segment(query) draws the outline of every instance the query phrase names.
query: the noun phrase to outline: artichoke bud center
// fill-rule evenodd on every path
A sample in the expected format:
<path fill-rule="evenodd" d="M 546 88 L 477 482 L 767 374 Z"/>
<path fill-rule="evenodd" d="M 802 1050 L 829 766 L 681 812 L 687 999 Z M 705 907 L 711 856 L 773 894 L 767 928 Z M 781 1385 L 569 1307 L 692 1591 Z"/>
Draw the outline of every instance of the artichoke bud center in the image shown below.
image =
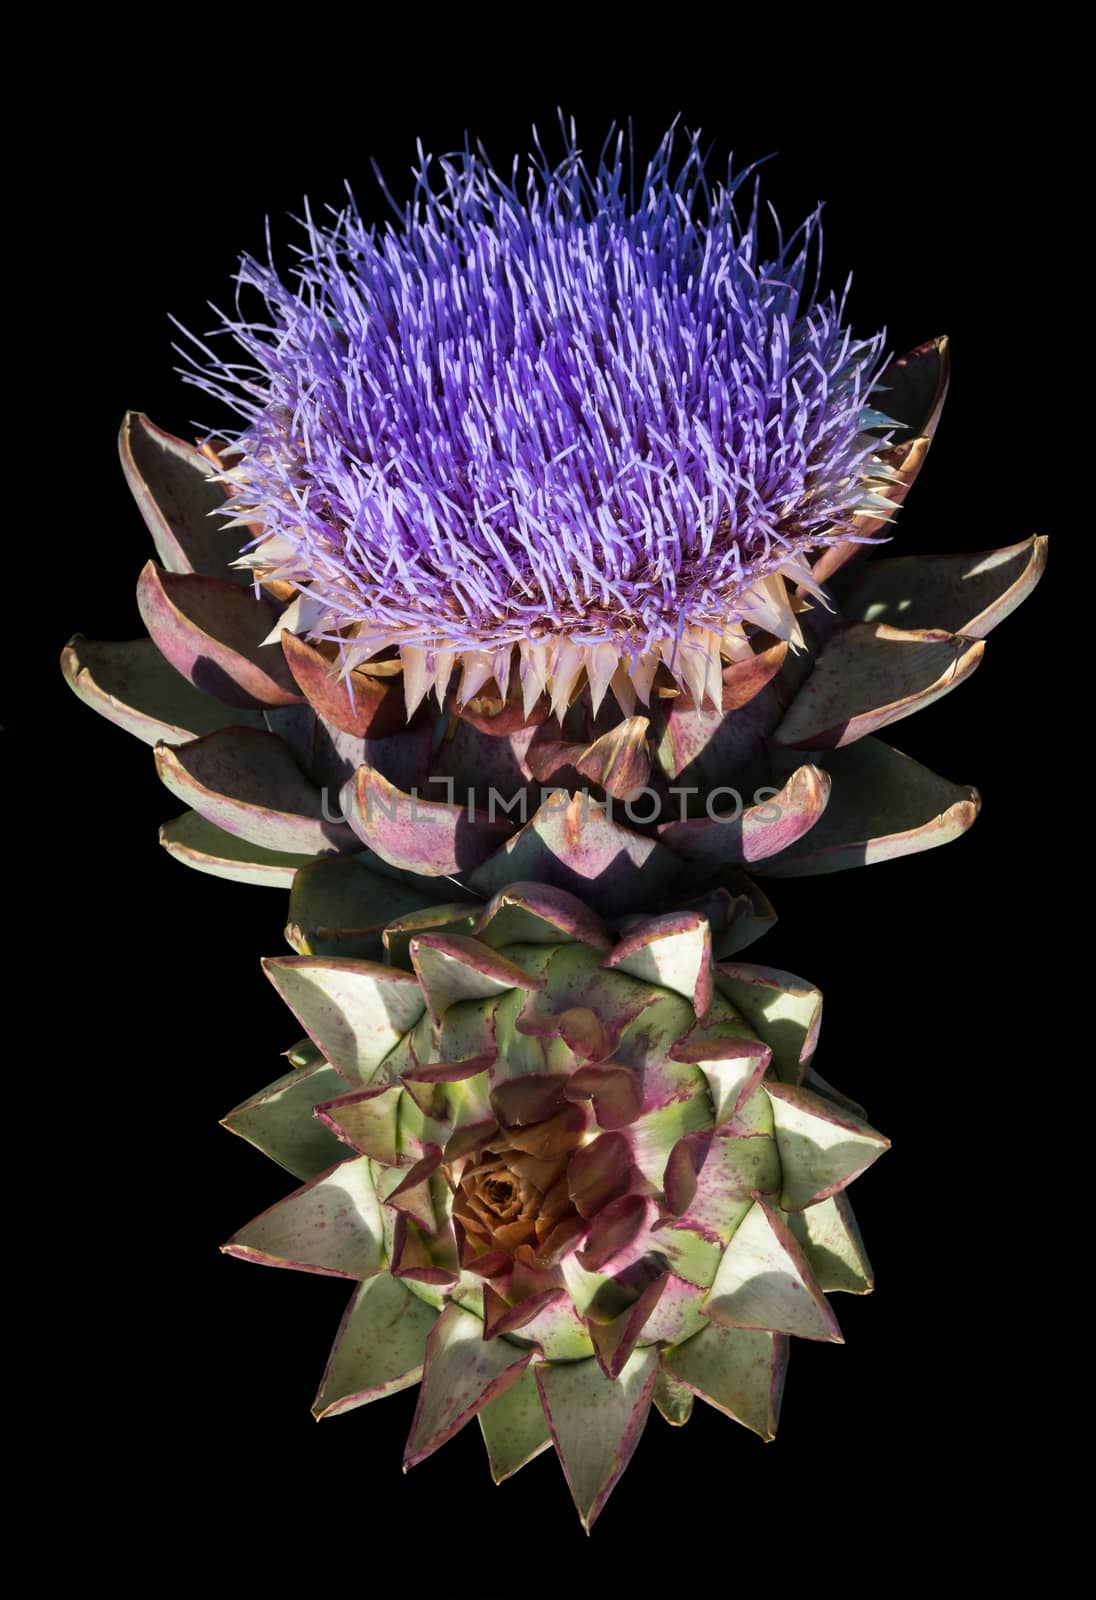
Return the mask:
<path fill-rule="evenodd" d="M 453 1213 L 459 1220 L 466 1236 L 481 1249 L 497 1248 L 535 1258 L 561 1223 L 578 1218 L 566 1180 L 571 1153 L 580 1145 L 586 1115 L 573 1106 L 566 1111 L 544 1121 L 501 1130 L 492 1142 L 465 1163 L 454 1188 Z"/>

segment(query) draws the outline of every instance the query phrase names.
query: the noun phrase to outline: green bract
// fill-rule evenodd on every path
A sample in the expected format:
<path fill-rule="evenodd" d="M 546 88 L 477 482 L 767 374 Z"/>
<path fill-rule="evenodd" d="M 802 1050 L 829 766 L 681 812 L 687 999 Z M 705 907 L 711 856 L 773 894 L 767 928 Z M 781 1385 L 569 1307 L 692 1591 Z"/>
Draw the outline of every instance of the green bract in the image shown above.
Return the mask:
<path fill-rule="evenodd" d="M 554 1443 L 584 1526 L 591 1526 L 636 1446 L 652 1401 L 671 1423 L 686 1421 L 696 1394 L 767 1439 L 775 1431 L 789 1336 L 840 1341 L 827 1291 L 871 1289 L 870 1271 L 843 1190 L 888 1144 L 811 1070 L 822 997 L 805 982 L 765 967 L 713 961 L 711 923 L 696 909 L 637 921 L 614 933 L 583 903 L 560 889 L 523 882 L 499 891 L 483 909 L 448 905 L 398 918 L 383 931 L 384 962 L 340 956 L 285 956 L 267 961 L 266 971 L 311 1038 L 294 1056 L 295 1070 L 231 1113 L 225 1122 L 306 1182 L 244 1228 L 224 1248 L 244 1258 L 358 1281 L 315 1401 L 316 1415 L 328 1416 L 423 1380 L 404 1464 L 417 1464 L 477 1415 L 497 1482 Z"/>

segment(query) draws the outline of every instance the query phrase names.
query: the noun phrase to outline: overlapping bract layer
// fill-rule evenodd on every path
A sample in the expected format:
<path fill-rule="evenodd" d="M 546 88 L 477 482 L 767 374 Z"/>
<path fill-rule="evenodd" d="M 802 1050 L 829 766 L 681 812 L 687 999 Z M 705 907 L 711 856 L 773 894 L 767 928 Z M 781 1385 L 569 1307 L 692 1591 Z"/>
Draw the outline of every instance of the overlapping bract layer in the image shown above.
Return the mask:
<path fill-rule="evenodd" d="M 310 859 L 338 853 L 406 883 L 441 875 L 488 896 L 513 877 L 542 878 L 612 911 L 656 908 L 743 868 L 779 876 L 832 871 L 934 846 L 961 834 L 977 815 L 977 795 L 932 773 L 879 739 L 878 731 L 949 692 L 979 663 L 986 634 L 1029 593 L 1044 567 L 1042 539 L 975 556 L 891 557 L 846 565 L 862 545 L 830 546 L 815 567 L 836 610 L 799 611 L 803 649 L 752 623 L 742 635 L 749 652 L 682 688 L 652 663 L 649 704 L 628 714 L 583 670 L 556 715 L 547 694 L 528 705 L 517 687 L 504 695 L 489 674 L 471 700 L 458 704 L 458 673 L 439 707 L 393 652 L 339 678 L 336 647 L 317 647 L 284 625 L 292 591 L 274 579 L 257 595 L 231 563 L 236 546 L 212 515 L 225 499 L 203 454 L 132 416 L 122 430 L 126 474 L 153 534 L 161 565 L 148 563 L 138 595 L 150 638 L 119 645 L 74 639 L 64 664 L 75 692 L 109 718 L 154 745 L 164 783 L 192 808 L 162 830 L 165 847 L 192 866 L 243 881 L 287 884 Z M 946 384 L 946 347 L 938 340 L 891 367 L 884 376 L 892 410 L 916 420 L 886 453 L 895 477 L 887 493 L 899 503 L 924 459 Z M 294 919 L 302 926 L 328 915 L 323 904 Z M 785 607 L 800 603 L 781 579 Z"/>
<path fill-rule="evenodd" d="M 318 1416 L 344 1410 L 423 1379 L 404 1463 L 414 1466 L 478 1414 L 497 1481 L 554 1443 L 584 1524 L 591 1525 L 635 1448 L 652 1400 L 670 1422 L 685 1422 L 696 1393 L 768 1439 L 775 1429 L 789 1336 L 839 1340 L 826 1291 L 870 1289 L 869 1270 L 843 1189 L 886 1148 L 886 1141 L 812 1072 L 821 998 L 808 984 L 768 968 L 712 961 L 712 926 L 696 911 L 639 920 L 617 935 L 575 897 L 541 884 L 512 884 L 477 911 L 449 905 L 398 919 L 384 932 L 386 963 L 336 957 L 280 957 L 265 963 L 270 978 L 310 1035 L 293 1072 L 229 1115 L 227 1123 L 305 1180 L 305 1185 L 241 1230 L 225 1248 L 245 1258 L 360 1280 L 315 1402 Z"/>

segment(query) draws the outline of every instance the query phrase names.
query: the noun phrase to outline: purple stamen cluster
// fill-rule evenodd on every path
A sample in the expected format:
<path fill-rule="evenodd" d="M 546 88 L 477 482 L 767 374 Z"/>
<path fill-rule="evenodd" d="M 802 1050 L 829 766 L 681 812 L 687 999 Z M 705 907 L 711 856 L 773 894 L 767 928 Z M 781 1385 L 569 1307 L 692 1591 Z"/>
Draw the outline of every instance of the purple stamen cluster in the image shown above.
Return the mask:
<path fill-rule="evenodd" d="M 847 536 L 879 439 L 866 436 L 868 397 L 879 369 L 883 335 L 859 341 L 842 324 L 845 298 L 819 297 L 812 267 L 819 228 L 818 212 L 763 257 L 757 194 L 742 208 L 743 173 L 709 185 L 695 137 L 678 164 L 672 132 L 664 139 L 633 197 L 621 137 L 588 167 L 571 131 L 564 160 L 552 167 L 539 150 L 506 178 L 471 150 L 435 161 L 421 154 L 413 196 L 395 224 L 368 226 L 352 203 L 323 227 L 306 215 L 304 243 L 290 285 L 269 265 L 244 257 L 237 283 L 263 297 L 265 315 L 221 314 L 246 360 L 221 359 L 204 343 L 192 382 L 233 406 L 245 425 L 234 435 L 242 503 L 292 550 L 282 569 L 324 605 L 321 632 L 356 624 L 363 637 L 467 650 L 564 633 L 581 643 L 612 642 L 634 655 L 691 624 L 719 630 L 735 616 L 735 596 L 800 552 Z"/>

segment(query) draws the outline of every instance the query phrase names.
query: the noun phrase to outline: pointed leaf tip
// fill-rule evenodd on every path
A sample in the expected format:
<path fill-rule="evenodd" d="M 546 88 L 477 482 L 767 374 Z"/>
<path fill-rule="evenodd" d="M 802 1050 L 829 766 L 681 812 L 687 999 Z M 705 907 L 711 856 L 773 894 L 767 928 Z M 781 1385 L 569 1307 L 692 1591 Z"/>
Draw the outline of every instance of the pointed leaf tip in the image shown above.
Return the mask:
<path fill-rule="evenodd" d="M 411 961 L 422 987 L 431 1016 L 438 1022 L 450 1006 L 462 1000 L 491 998 L 513 989 L 534 990 L 544 988 L 543 980 L 531 977 L 520 967 L 480 941 L 461 934 L 427 933 L 414 936 L 410 943 Z"/>
<path fill-rule="evenodd" d="M 376 963 L 342 957 L 267 957 L 262 968 L 315 1044 L 350 1084 L 366 1083 L 379 1063 L 420 1018 L 425 1007 L 421 990 L 414 976 Z"/>
<path fill-rule="evenodd" d="M 628 930 L 603 959 L 601 965 L 667 988 L 689 1000 L 702 1021 L 706 1016 L 713 1001 L 711 926 L 707 918 L 695 911 L 678 911 L 644 920 Z"/>
<path fill-rule="evenodd" d="M 776 1138 L 783 1176 L 780 1204 L 785 1211 L 801 1211 L 844 1188 L 871 1165 L 889 1147 L 890 1141 L 855 1115 L 807 1089 L 774 1081 L 767 1086 L 773 1113 Z"/>
<path fill-rule="evenodd" d="M 226 1253 L 257 1262 L 332 1276 L 364 1279 L 382 1270 L 384 1262 L 381 1214 L 366 1159 L 341 1163 L 298 1189 L 244 1226 L 223 1248 Z"/>
<path fill-rule="evenodd" d="M 139 576 L 137 594 L 140 616 L 157 648 L 178 673 L 196 689 L 229 706 L 252 710 L 298 704 L 303 700 L 282 654 L 264 647 L 264 638 L 278 618 L 275 606 L 228 581 L 195 573 L 170 573 L 149 560 Z"/>
<path fill-rule="evenodd" d="M 197 448 L 157 427 L 141 412 L 126 412 L 119 434 L 119 455 L 127 483 L 151 534 L 161 563 L 168 572 L 182 574 L 199 573 L 249 588 L 250 574 L 234 571 L 230 564 L 239 555 L 239 530 L 228 529 L 220 513 L 226 505 L 226 489 L 213 477 L 212 464 Z"/>
<path fill-rule="evenodd" d="M 616 1380 L 609 1379 L 593 1358 L 560 1364 L 541 1363 L 534 1372 L 554 1444 L 584 1528 L 589 1532 L 631 1459 L 645 1426 L 658 1368 L 658 1352 L 653 1346 L 635 1350 Z"/>
<path fill-rule="evenodd" d="M 1023 602 L 1038 584 L 1046 565 L 1048 540 L 1036 535 L 1011 546 L 969 554 L 901 556 L 866 563 L 842 601 L 842 614 L 867 623 L 886 623 L 903 629 L 937 629 L 981 640 Z"/>
<path fill-rule="evenodd" d="M 334 1069 L 321 1059 L 294 1069 L 226 1114 L 220 1125 L 249 1142 L 300 1179 L 309 1180 L 330 1169 L 347 1154 L 330 1131 L 313 1117 L 313 1107 L 337 1092 L 342 1083 Z"/>
<path fill-rule="evenodd" d="M 533 1356 L 532 1348 L 522 1349 L 501 1339 L 484 1340 L 481 1319 L 450 1302 L 439 1316 L 427 1341 L 424 1373 L 415 1414 L 404 1457 L 405 1469 L 418 1464 L 448 1440 L 478 1412 L 519 1380 Z"/>
<path fill-rule="evenodd" d="M 984 642 L 940 631 L 898 629 L 881 623 L 853 623 L 845 624 L 829 639 L 772 737 L 777 744 L 812 750 L 841 748 L 923 708 L 956 688 L 981 663 Z"/>
<path fill-rule="evenodd" d="M 382 1272 L 364 1282 L 354 1293 L 339 1328 L 312 1410 L 317 1420 L 333 1416 L 414 1385 L 421 1379 L 427 1339 L 438 1314 L 397 1280 Z"/>
<path fill-rule="evenodd" d="M 478 1411 L 478 1420 L 486 1447 L 493 1481 L 498 1485 L 552 1445 L 533 1371 L 527 1367 L 518 1380 Z"/>
<path fill-rule="evenodd" d="M 189 810 L 161 825 L 159 843 L 175 859 L 196 870 L 232 881 L 284 889 L 290 887 L 300 869 L 313 861 L 313 856 L 268 849 L 221 829 L 194 810 Z"/>
<path fill-rule="evenodd" d="M 61 655 L 62 672 L 76 696 L 106 719 L 151 746 L 162 740 L 178 744 L 229 726 L 264 726 L 260 712 L 230 707 L 195 687 L 166 659 L 149 638 L 118 642 L 91 640 L 78 633 L 69 640 Z"/>
<path fill-rule="evenodd" d="M 811 1272 L 806 1256 L 784 1223 L 762 1198 L 758 1197 L 735 1232 L 719 1264 L 704 1313 L 724 1327 L 786 1333 L 814 1340 L 844 1342 L 836 1318 Z"/>
<path fill-rule="evenodd" d="M 976 821 L 981 804 L 977 789 L 952 784 L 878 738 L 869 736 L 847 747 L 830 752 L 826 759 L 833 785 L 831 801 L 824 815 L 807 836 L 756 869 L 765 875 L 779 878 L 824 874 L 896 858 L 936 847 L 960 837 Z"/>
<path fill-rule="evenodd" d="M 349 849 L 357 845 L 353 833 L 344 823 L 327 820 L 322 792 L 302 773 L 285 741 L 268 731 L 234 725 L 179 746 L 160 743 L 155 748 L 156 771 L 167 789 L 215 827 L 264 850 L 309 858 Z"/>
<path fill-rule="evenodd" d="M 769 1332 L 725 1327 L 714 1323 L 662 1355 L 663 1370 L 705 1401 L 768 1441 L 775 1436 L 787 1359 L 787 1337 Z"/>

